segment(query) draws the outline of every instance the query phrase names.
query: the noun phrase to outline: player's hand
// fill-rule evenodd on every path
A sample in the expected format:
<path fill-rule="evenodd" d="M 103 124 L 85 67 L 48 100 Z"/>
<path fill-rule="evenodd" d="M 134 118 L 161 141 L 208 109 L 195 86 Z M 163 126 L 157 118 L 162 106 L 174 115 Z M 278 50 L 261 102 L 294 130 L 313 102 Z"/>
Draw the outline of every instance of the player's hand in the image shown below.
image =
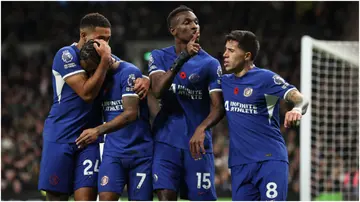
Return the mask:
<path fill-rule="evenodd" d="M 188 42 L 186 49 L 188 53 L 192 56 L 196 54 L 198 54 L 198 53 L 201 48 L 199 44 L 199 43 L 196 42 L 197 38 L 199 37 L 200 33 L 198 30 L 194 35 L 192 39 Z"/>
<path fill-rule="evenodd" d="M 191 139 L 190 140 L 189 145 L 190 143 L 190 149 L 192 157 L 196 160 L 200 160 L 201 158 L 201 154 L 205 154 L 206 152 L 204 148 L 205 130 L 200 127 L 198 127 L 195 132 Z"/>
<path fill-rule="evenodd" d="M 290 111 L 289 111 L 285 114 L 285 118 L 284 123 L 285 128 L 295 127 L 298 126 L 302 117 L 302 113 L 298 109 L 294 109 Z"/>
<path fill-rule="evenodd" d="M 111 48 L 106 41 L 97 39 L 93 39 L 100 44 L 100 47 L 97 43 L 93 43 L 94 47 L 99 55 L 100 55 L 101 58 L 108 58 L 106 59 L 111 60 Z"/>
<path fill-rule="evenodd" d="M 75 140 L 76 143 L 79 148 L 83 148 L 87 145 L 91 144 L 91 143 L 95 142 L 100 134 L 99 129 L 95 128 L 91 128 L 83 131 L 79 137 Z"/>
<path fill-rule="evenodd" d="M 150 79 L 146 78 L 137 78 L 135 81 L 134 91 L 138 94 L 140 99 L 144 99 L 147 96 L 149 88 L 150 88 Z"/>

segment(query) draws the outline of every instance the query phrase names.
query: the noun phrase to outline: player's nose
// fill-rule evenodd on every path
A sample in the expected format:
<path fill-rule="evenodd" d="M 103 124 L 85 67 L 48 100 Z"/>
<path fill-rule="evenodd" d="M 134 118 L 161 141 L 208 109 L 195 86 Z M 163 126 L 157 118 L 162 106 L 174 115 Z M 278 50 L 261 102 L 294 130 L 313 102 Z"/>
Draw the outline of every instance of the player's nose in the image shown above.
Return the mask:
<path fill-rule="evenodd" d="M 191 28 L 193 31 L 197 31 L 199 29 L 199 25 L 193 21 L 192 23 L 191 21 Z"/>
<path fill-rule="evenodd" d="M 223 58 L 227 58 L 228 56 L 227 52 L 225 51 L 223 55 Z"/>

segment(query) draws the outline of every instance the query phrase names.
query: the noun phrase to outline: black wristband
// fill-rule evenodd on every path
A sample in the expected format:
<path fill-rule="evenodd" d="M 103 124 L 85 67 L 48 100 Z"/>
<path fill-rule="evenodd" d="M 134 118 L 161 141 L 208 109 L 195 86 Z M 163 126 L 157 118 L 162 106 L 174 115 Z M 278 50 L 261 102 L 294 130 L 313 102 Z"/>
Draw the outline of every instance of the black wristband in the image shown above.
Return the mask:
<path fill-rule="evenodd" d="M 185 50 L 183 51 L 182 51 L 171 67 L 170 70 L 175 72 L 175 73 L 179 72 L 184 63 L 188 61 L 191 57 L 191 55 Z"/>

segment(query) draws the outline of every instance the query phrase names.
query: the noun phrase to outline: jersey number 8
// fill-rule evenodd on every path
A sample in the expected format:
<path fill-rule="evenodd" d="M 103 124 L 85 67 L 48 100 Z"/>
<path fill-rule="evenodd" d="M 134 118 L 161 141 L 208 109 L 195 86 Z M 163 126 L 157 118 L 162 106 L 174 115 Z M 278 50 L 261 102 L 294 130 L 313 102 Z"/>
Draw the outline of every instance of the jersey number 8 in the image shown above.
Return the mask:
<path fill-rule="evenodd" d="M 274 182 L 270 182 L 268 183 L 267 183 L 266 187 L 267 189 L 266 196 L 271 199 L 276 198 L 278 194 L 277 189 L 276 191 L 277 187 L 277 184 Z"/>

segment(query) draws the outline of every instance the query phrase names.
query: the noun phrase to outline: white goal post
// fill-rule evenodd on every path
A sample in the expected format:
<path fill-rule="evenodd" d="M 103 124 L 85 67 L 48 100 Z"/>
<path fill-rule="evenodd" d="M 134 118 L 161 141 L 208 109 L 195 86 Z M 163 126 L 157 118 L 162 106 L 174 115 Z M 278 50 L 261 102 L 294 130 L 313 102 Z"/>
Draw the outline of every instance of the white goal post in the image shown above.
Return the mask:
<path fill-rule="evenodd" d="M 314 200 L 323 193 L 338 193 L 345 201 L 353 193 L 345 187 L 343 182 L 345 174 L 349 172 L 355 168 L 359 169 L 359 151 L 358 147 L 359 135 L 359 48 L 359 41 L 327 41 L 317 40 L 307 36 L 303 36 L 301 42 L 301 82 L 300 90 L 310 101 L 306 115 L 303 116 L 300 128 L 300 201 L 309 201 Z"/>

